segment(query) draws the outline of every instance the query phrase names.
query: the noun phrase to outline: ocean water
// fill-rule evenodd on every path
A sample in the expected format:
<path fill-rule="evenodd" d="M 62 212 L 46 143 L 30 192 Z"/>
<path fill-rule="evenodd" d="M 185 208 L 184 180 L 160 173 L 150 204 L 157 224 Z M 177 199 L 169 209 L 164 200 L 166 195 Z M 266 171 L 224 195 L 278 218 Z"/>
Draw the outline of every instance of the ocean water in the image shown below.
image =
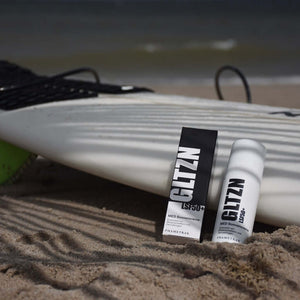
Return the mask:
<path fill-rule="evenodd" d="M 160 83 L 185 84 L 211 83 L 217 68 L 228 63 L 237 66 L 254 82 L 262 84 L 274 83 L 289 83 L 300 84 L 300 1 L 258 0 L 251 1 L 219 0 L 204 1 L 178 0 L 142 0 L 138 1 L 130 0 L 103 1 L 73 0 L 56 1 L 44 0 L 24 0 L 14 1 L 0 1 L 0 59 L 18 63 L 45 74 L 51 74 L 83 66 L 95 67 L 104 81 L 144 84 Z M 235 83 L 229 74 L 228 82 Z"/>

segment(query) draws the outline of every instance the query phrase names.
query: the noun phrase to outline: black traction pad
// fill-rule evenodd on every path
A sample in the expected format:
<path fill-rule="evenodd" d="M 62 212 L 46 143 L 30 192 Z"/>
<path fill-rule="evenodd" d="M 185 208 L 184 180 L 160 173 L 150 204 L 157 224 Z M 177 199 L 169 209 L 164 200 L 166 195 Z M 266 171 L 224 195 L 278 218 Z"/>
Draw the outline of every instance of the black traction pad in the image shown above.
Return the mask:
<path fill-rule="evenodd" d="M 106 84 L 77 80 L 71 80 L 62 78 L 39 76 L 29 70 L 6 61 L 0 61 L 0 109 L 5 110 L 11 110 L 52 102 L 68 100 L 72 100 L 95 97 L 99 94 L 119 94 L 143 92 L 150 92 L 152 91 L 146 88 L 132 87 L 127 88 L 117 85 Z"/>

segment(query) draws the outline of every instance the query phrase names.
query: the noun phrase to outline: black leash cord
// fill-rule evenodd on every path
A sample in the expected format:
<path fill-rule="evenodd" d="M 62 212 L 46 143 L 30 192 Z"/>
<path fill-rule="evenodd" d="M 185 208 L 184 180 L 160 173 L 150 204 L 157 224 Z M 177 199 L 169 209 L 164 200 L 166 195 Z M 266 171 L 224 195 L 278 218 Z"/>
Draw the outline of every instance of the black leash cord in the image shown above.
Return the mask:
<path fill-rule="evenodd" d="M 85 67 L 86 68 L 81 68 L 72 70 L 50 77 L 52 79 L 62 78 L 73 75 L 80 73 L 86 72 L 91 73 L 94 77 L 97 84 L 100 84 L 100 79 L 98 74 L 94 69 Z"/>
<path fill-rule="evenodd" d="M 94 69 L 90 68 L 78 68 L 80 69 L 76 69 L 65 72 L 49 77 L 42 77 L 29 83 L 22 85 L 6 87 L 2 87 L 0 88 L 0 92 L 2 91 L 6 91 L 22 89 L 28 87 L 33 86 L 37 84 L 46 84 L 52 82 L 53 82 L 58 79 L 61 79 L 65 77 L 85 72 L 91 73 L 94 77 L 97 84 L 100 84 L 100 79 L 97 73 Z"/>
<path fill-rule="evenodd" d="M 220 86 L 219 84 L 219 80 L 222 72 L 226 70 L 230 70 L 237 74 L 241 79 L 243 83 L 246 93 L 247 104 L 248 103 L 252 103 L 252 100 L 249 86 L 245 76 L 243 74 L 239 69 L 233 66 L 227 65 L 225 65 L 218 69 L 215 76 L 215 89 L 216 87 L 217 94 L 220 100 L 224 100 L 224 98 L 221 92 Z"/>

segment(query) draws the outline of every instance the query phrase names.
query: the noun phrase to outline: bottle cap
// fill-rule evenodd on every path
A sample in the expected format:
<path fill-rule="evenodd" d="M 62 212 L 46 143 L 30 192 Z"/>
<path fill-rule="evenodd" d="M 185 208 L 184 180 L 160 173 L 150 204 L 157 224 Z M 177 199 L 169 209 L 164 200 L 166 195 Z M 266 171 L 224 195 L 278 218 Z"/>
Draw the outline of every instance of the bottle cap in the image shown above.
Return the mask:
<path fill-rule="evenodd" d="M 233 170 L 246 172 L 250 175 L 255 176 L 258 180 L 260 182 L 262 178 L 264 166 L 264 162 L 266 153 L 266 148 L 260 143 L 254 140 L 248 139 L 240 139 L 235 141 L 232 147 L 230 158 L 228 164 L 228 170 Z"/>

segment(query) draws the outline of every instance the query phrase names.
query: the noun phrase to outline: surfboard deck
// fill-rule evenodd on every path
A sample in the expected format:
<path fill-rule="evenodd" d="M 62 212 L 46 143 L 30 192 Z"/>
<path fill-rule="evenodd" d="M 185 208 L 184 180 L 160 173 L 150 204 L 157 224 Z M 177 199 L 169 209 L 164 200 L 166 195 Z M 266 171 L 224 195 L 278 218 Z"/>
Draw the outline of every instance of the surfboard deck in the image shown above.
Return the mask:
<path fill-rule="evenodd" d="M 17 146 L 68 166 L 108 179 L 160 195 L 168 196 L 178 144 L 182 127 L 189 127 L 218 130 L 218 136 L 213 168 L 208 197 L 208 208 L 217 209 L 222 182 L 232 143 L 238 138 L 252 138 L 262 143 L 267 149 L 266 161 L 257 213 L 257 221 L 275 225 L 300 224 L 300 119 L 298 110 L 240 103 L 200 99 L 177 96 L 159 95 L 147 92 L 122 95 L 107 95 L 101 94 L 97 97 L 40 104 L 8 111 L 0 110 L 0 138 Z M 296 117 L 288 117 L 280 112 L 288 112 Z"/>

